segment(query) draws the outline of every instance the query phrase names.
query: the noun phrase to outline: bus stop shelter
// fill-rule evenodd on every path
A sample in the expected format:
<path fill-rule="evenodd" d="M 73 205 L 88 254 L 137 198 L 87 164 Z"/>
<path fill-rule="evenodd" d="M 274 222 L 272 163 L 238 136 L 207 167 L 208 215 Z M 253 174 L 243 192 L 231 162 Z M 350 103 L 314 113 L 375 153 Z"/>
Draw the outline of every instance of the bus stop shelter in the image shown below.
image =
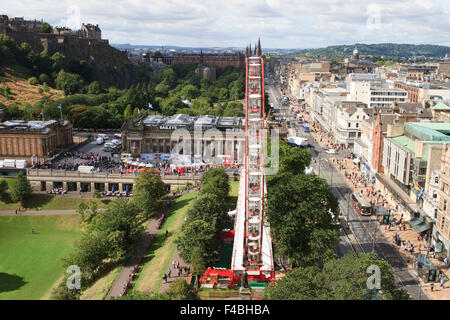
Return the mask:
<path fill-rule="evenodd" d="M 415 267 L 418 271 L 418 275 L 422 278 L 424 282 L 433 282 L 437 280 L 439 275 L 441 271 L 432 263 L 430 259 L 427 258 L 425 254 L 414 254 L 414 256 L 416 260 Z"/>
<path fill-rule="evenodd" d="M 382 223 L 386 225 L 393 220 L 393 216 L 392 218 L 389 213 L 384 206 L 375 206 L 374 209 L 378 220 Z"/>

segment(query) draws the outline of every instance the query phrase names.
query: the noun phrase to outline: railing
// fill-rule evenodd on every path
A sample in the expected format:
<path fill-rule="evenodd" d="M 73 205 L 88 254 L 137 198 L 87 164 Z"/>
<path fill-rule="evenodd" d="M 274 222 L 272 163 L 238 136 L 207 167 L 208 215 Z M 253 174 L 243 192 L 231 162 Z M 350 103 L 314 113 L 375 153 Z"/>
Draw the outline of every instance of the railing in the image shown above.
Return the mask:
<path fill-rule="evenodd" d="M 135 178 L 137 174 L 133 173 L 118 173 L 98 172 L 82 173 L 78 171 L 71 171 L 52 169 L 33 169 L 27 168 L 27 176 L 32 177 L 71 177 L 94 178 Z M 176 175 L 153 173 L 156 175 L 160 175 L 165 180 L 174 180 L 195 179 L 199 179 L 202 177 L 202 173 L 186 173 L 180 176 Z"/>

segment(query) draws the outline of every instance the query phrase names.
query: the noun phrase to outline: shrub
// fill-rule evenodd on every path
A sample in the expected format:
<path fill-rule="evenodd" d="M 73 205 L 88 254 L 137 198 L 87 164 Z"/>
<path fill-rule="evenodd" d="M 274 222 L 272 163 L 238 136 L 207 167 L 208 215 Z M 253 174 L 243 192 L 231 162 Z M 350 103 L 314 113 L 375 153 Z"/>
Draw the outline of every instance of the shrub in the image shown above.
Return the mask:
<path fill-rule="evenodd" d="M 39 80 L 35 77 L 31 77 L 28 79 L 28 83 L 31 85 L 35 85 L 39 84 Z"/>

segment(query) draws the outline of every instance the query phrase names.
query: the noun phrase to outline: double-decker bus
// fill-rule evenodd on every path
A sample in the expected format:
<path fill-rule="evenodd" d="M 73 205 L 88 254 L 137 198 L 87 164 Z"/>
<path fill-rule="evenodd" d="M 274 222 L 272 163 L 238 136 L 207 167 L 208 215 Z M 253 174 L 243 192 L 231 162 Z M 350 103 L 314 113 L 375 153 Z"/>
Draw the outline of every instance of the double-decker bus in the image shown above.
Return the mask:
<path fill-rule="evenodd" d="M 372 207 L 367 201 L 360 193 L 354 192 L 351 197 L 352 203 L 355 208 L 359 214 L 365 216 L 369 216 L 371 215 L 373 211 Z"/>

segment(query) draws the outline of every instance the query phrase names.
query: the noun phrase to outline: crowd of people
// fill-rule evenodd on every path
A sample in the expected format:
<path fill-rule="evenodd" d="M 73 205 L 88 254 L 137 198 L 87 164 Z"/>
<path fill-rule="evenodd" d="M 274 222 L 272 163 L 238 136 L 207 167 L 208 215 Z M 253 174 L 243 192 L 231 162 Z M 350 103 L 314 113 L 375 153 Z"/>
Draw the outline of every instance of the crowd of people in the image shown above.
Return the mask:
<path fill-rule="evenodd" d="M 78 170 L 79 166 L 93 166 L 95 172 L 106 172 L 110 173 L 118 169 L 120 166 L 119 162 L 110 157 L 102 156 L 97 153 L 91 152 L 92 153 L 72 152 L 67 152 L 62 154 L 63 158 L 62 160 L 55 162 L 46 162 L 43 164 L 36 164 L 31 168 L 40 169 L 51 169 L 55 170 L 76 171 Z"/>
<path fill-rule="evenodd" d="M 172 265 L 174 272 L 176 272 L 179 278 L 180 277 L 181 277 L 183 273 L 187 276 L 190 274 L 190 267 L 188 266 L 181 267 L 179 263 L 179 261 L 172 261 Z M 169 267 L 168 271 L 164 274 L 162 278 L 165 284 L 166 282 L 167 284 L 169 277 L 170 279 L 172 275 L 172 271 L 170 267 Z"/>
<path fill-rule="evenodd" d="M 67 191 L 60 187 L 61 188 L 53 188 L 49 190 L 47 190 L 47 194 L 56 194 L 63 195 L 67 193 Z"/>

